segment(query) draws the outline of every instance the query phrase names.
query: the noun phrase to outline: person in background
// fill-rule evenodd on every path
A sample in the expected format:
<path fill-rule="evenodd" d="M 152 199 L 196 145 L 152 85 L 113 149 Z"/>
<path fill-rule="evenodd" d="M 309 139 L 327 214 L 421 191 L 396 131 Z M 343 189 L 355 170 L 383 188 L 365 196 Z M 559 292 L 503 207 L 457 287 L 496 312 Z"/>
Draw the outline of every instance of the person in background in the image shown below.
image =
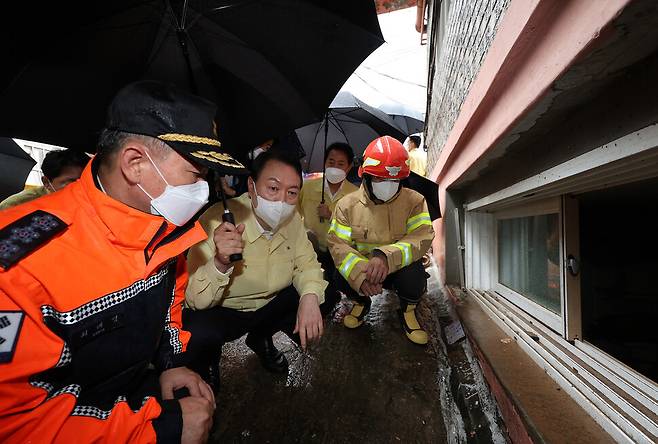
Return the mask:
<path fill-rule="evenodd" d="M 181 314 L 188 277 L 184 252 L 207 237 L 194 216 L 208 202 L 209 188 L 204 178 L 209 168 L 233 175 L 245 168 L 220 148 L 213 125 L 217 105 L 170 85 L 152 81 L 141 81 L 122 87 L 108 108 L 106 127 L 99 137 L 98 152 L 77 182 L 40 199 L 0 212 L 0 355 L 0 443 L 56 442 L 169 443 L 199 444 L 206 442 L 216 409 L 213 391 L 197 374 L 185 367 L 189 333 L 181 327 Z"/>
<path fill-rule="evenodd" d="M 273 138 L 265 141 L 257 146 L 252 150 L 248 153 L 249 160 L 253 162 L 259 155 L 263 153 L 268 151 L 272 146 L 274 144 L 275 140 Z"/>
<path fill-rule="evenodd" d="M 325 172 L 324 177 L 315 178 L 306 181 L 299 197 L 298 207 L 308 233 L 323 269 L 325 279 L 331 284 L 335 266 L 327 247 L 327 233 L 329 229 L 333 210 L 340 199 L 349 194 L 359 189 L 346 179 L 353 165 L 354 154 L 352 149 L 348 144 L 338 142 L 330 145 L 325 152 Z M 324 200 L 322 193 L 323 183 L 324 181 Z M 326 294 L 335 294 L 331 289 Z"/>
<path fill-rule="evenodd" d="M 248 179 L 246 175 L 237 175 L 235 176 L 225 176 L 220 179 L 222 189 L 228 199 L 239 196 L 247 192 L 248 191 L 247 180 Z M 263 153 L 268 152 L 277 141 L 277 138 L 271 138 L 261 143 L 249 151 L 246 156 L 246 165 L 249 170 L 251 169 L 254 161 L 257 157 Z"/>
<path fill-rule="evenodd" d="M 38 198 L 52 192 L 58 191 L 78 179 L 89 160 L 89 156 L 82 152 L 69 149 L 49 151 L 44 158 L 41 168 L 43 173 L 41 179 L 43 185 L 26 189 L 14 195 L 9 197 L 0 203 L 0 210 L 6 209 Z"/>
<path fill-rule="evenodd" d="M 264 368 L 271 372 L 288 374 L 288 360 L 275 346 L 272 337 L 277 331 L 282 331 L 306 348 L 308 343 L 320 338 L 323 332 L 322 312 L 332 308 L 323 303 L 327 283 L 323 280 L 322 271 L 296 208 L 299 193 L 302 186 L 302 170 L 298 159 L 282 151 L 271 150 L 259 155 L 254 161 L 248 181 L 248 192 L 231 200 L 230 209 L 234 216 L 235 225 L 221 220 L 224 210 L 223 203 L 216 203 L 201 216 L 200 221 L 209 238 L 189 249 L 188 259 L 189 283 L 186 292 L 186 308 L 183 313 L 183 325 L 192 335 L 188 350 L 191 366 L 218 391 L 220 379 L 218 369 L 223 344 L 238 339 L 247 333 L 245 344 L 255 352 Z M 230 255 L 242 253 L 242 260 L 232 263 Z"/>
<path fill-rule="evenodd" d="M 343 292 L 355 302 L 351 311 L 342 321 L 347 328 L 356 328 L 362 325 L 371 305 L 371 298 L 390 288 L 394 288 L 400 301 L 399 319 L 407 338 L 414 343 L 422 345 L 428 343 L 428 335 L 417 321 L 415 309 L 426 289 L 427 281 L 421 257 L 429 250 L 434 234 L 427 205 L 423 196 L 415 191 L 401 186 L 400 180 L 409 177 L 408 154 L 400 142 L 389 136 L 383 136 L 370 143 L 364 153 L 364 160 L 358 174 L 364 179 L 360 189 L 340 200 L 335 208 L 328 235 L 328 246 L 337 268 L 334 278 L 339 291 Z"/>
<path fill-rule="evenodd" d="M 410 170 L 421 176 L 426 176 L 427 162 L 427 154 L 424 149 L 420 147 L 421 143 L 421 137 L 418 135 L 410 135 L 408 142 L 408 147 L 410 166 Z"/>

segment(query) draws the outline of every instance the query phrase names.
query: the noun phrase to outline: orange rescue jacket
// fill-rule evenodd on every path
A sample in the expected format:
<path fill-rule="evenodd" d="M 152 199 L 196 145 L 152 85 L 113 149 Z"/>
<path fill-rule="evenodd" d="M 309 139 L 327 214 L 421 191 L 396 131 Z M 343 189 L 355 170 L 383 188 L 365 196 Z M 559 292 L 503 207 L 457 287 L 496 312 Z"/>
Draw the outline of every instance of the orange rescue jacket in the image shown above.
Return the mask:
<path fill-rule="evenodd" d="M 95 164 L 92 160 L 79 180 L 60 191 L 4 211 L 0 211 L 0 443 L 51 442 L 110 442 L 115 443 L 180 442 L 182 420 L 178 400 L 160 401 L 157 375 L 164 370 L 182 365 L 189 334 L 181 329 L 181 313 L 187 276 L 183 252 L 207 236 L 195 221 L 179 229 L 167 223 L 162 217 L 150 215 L 124 205 L 101 192 L 95 182 Z"/>

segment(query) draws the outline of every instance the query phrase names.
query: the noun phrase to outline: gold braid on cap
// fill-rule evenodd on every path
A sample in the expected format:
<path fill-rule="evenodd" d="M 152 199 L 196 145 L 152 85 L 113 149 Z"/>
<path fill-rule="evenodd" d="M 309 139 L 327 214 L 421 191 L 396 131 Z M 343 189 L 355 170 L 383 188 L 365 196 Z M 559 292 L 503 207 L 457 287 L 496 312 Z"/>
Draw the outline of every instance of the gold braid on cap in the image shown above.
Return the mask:
<path fill-rule="evenodd" d="M 213 151 L 197 151 L 190 153 L 194 157 L 215 163 L 218 163 L 225 166 L 237 169 L 244 169 L 245 167 L 239 162 L 226 153 L 221 153 Z"/>
<path fill-rule="evenodd" d="M 221 143 L 217 140 L 209 138 L 197 136 L 182 134 L 172 133 L 159 135 L 158 138 L 164 141 L 168 141 L 189 143 L 193 143 L 209 145 L 220 147 Z"/>

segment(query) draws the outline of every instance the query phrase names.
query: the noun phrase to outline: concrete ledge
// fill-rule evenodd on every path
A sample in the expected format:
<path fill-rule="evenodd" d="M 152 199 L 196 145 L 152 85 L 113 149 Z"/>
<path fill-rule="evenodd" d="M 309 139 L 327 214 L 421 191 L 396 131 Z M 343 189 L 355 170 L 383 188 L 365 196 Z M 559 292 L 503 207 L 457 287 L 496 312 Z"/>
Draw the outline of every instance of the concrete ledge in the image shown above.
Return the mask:
<path fill-rule="evenodd" d="M 447 294 L 452 297 L 457 312 L 473 349 L 478 357 L 484 375 L 497 401 L 511 440 L 515 443 L 614 443 L 613 439 L 567 394 L 519 347 L 514 339 L 507 336 L 487 315 L 476 301 L 454 288 L 447 288 Z"/>

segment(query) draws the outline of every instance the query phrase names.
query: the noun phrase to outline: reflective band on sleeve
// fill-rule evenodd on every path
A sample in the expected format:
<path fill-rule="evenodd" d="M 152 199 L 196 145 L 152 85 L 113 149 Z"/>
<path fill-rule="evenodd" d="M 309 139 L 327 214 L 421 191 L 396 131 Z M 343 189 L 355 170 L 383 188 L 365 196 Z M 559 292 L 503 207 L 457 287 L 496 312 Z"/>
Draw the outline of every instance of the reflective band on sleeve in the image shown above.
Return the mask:
<path fill-rule="evenodd" d="M 406 224 L 407 234 L 411 233 L 413 231 L 422 225 L 432 225 L 430 216 L 428 212 L 422 212 L 408 219 Z"/>
<path fill-rule="evenodd" d="M 410 243 L 404 242 L 399 242 L 390 245 L 397 248 L 401 250 L 402 256 L 402 261 L 401 265 L 404 267 L 411 264 L 412 254 L 412 248 Z"/>
<path fill-rule="evenodd" d="M 370 253 L 375 249 L 384 245 L 386 244 L 373 243 L 357 242 L 356 241 L 356 246 L 357 250 L 361 253 L 369 254 Z"/>
<path fill-rule="evenodd" d="M 332 219 L 328 233 L 335 232 L 336 236 L 346 241 L 351 243 L 352 239 L 351 238 L 352 231 L 350 227 L 339 224 L 336 219 Z"/>
<path fill-rule="evenodd" d="M 344 278 L 348 280 L 351 273 L 357 263 L 361 262 L 365 262 L 365 259 L 353 253 L 348 253 L 342 262 L 339 268 L 339 271 Z"/>

